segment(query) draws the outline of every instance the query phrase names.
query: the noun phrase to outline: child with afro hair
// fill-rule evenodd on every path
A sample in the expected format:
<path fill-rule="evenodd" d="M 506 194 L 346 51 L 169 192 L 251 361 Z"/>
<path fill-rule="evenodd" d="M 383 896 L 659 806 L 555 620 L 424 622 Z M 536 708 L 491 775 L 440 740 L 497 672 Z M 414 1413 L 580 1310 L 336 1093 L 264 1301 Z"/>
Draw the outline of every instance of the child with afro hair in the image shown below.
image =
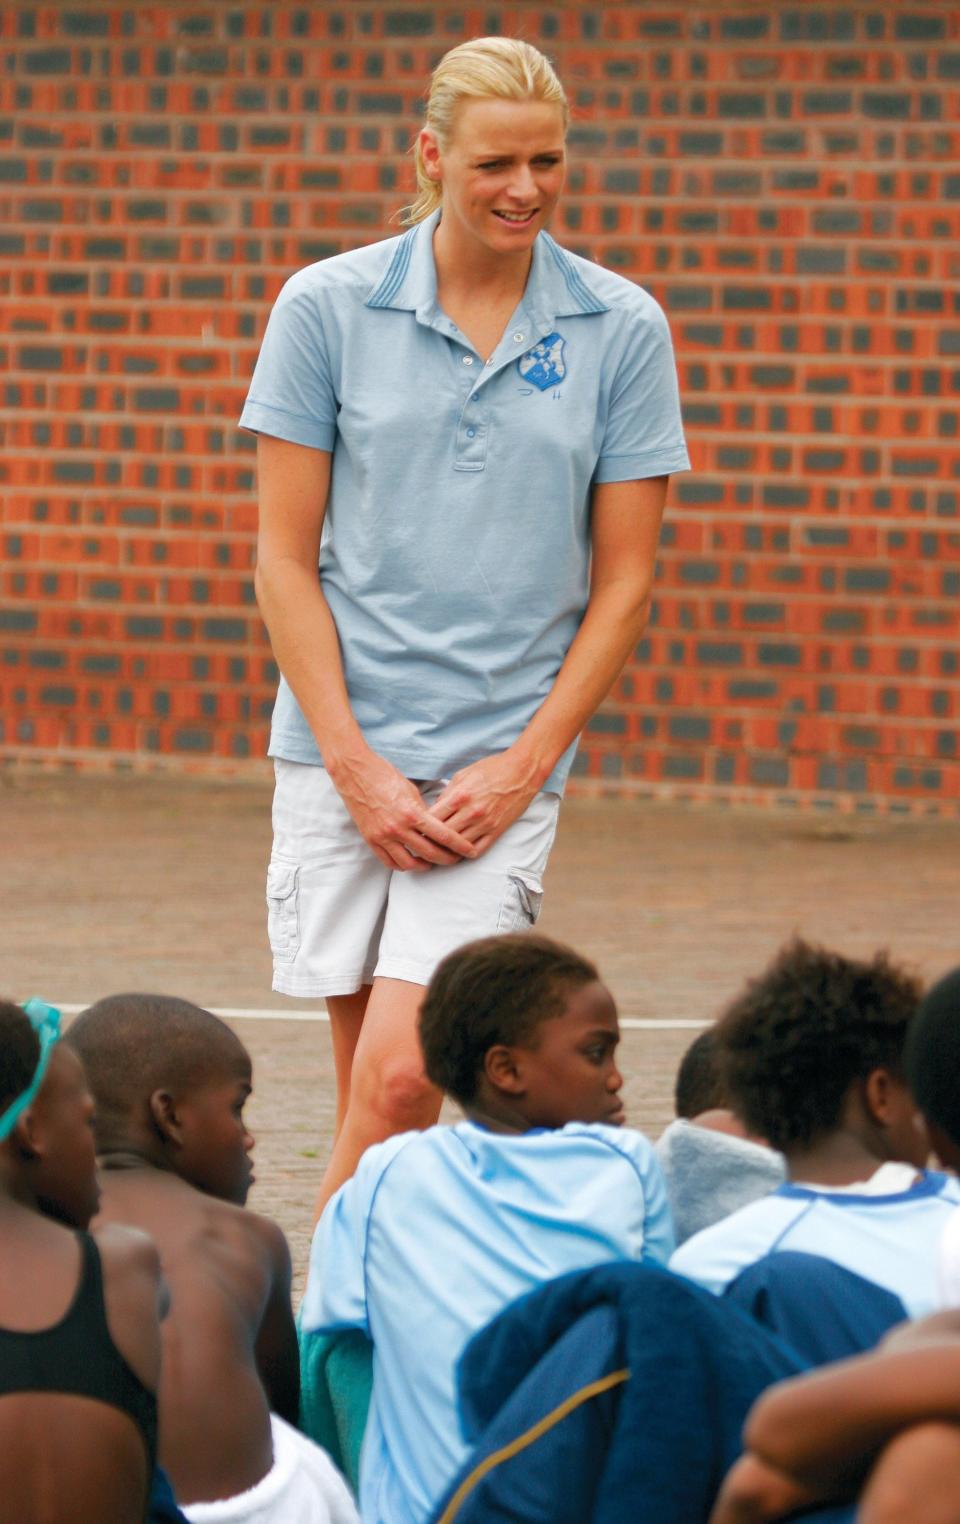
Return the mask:
<path fill-rule="evenodd" d="M 690 1238 L 674 1254 L 670 1267 L 719 1294 L 746 1268 L 772 1252 L 792 1250 L 821 1255 L 896 1294 L 912 1317 L 931 1311 L 936 1303 L 936 1245 L 960 1193 L 956 1180 L 924 1169 L 930 1142 L 904 1075 L 904 1046 L 922 994 L 918 981 L 881 952 L 868 960 L 852 959 L 797 939 L 784 947 L 764 974 L 752 980 L 721 1017 L 716 1028 L 722 1070 L 732 1105 L 751 1132 L 763 1136 L 786 1157 L 787 1181 L 775 1191 Z"/>

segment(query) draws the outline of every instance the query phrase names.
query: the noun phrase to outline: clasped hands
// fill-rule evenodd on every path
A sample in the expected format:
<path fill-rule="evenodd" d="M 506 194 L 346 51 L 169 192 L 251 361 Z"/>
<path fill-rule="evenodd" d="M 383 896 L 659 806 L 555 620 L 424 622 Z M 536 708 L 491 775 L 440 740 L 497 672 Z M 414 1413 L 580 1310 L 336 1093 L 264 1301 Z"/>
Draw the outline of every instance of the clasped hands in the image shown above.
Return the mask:
<path fill-rule="evenodd" d="M 509 750 L 465 766 L 452 776 L 431 806 L 425 804 L 417 787 L 391 764 L 374 753 L 334 777 L 335 784 L 362 836 L 382 863 L 395 870 L 416 872 L 479 857 L 526 809 L 540 787 L 527 768 Z"/>

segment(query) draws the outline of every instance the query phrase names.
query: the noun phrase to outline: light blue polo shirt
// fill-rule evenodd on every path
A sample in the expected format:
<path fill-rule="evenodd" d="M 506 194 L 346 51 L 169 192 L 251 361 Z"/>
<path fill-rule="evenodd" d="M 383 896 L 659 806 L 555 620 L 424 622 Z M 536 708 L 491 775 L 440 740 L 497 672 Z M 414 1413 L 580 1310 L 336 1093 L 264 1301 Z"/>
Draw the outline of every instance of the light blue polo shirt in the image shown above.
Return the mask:
<path fill-rule="evenodd" d="M 527 289 L 487 363 L 437 304 L 432 241 L 439 212 L 402 235 L 306 267 L 285 283 L 271 315 L 241 418 L 244 427 L 332 453 L 332 475 L 319 563 L 321 585 L 337 628 L 350 704 L 368 744 L 410 778 L 435 778 L 512 745 L 545 699 L 582 619 L 588 596 L 591 485 L 657 476 L 688 468 L 670 334 L 658 303 L 634 283 L 562 250 L 546 232 L 537 237 Z M 295 761 L 320 764 L 318 746 L 287 684 L 281 679 L 269 753 Z M 576 747 L 571 746 L 543 787 L 561 790 Z"/>
<path fill-rule="evenodd" d="M 559 1275 L 624 1258 L 664 1265 L 674 1244 L 664 1183 L 650 1143 L 635 1130 L 575 1122 L 560 1129 L 501 1135 L 466 1121 L 398 1135 L 366 1151 L 355 1174 L 328 1203 L 314 1234 L 301 1320 L 304 1331 L 356 1327 L 373 1339 L 373 1388 L 360 1465 L 361 1517 L 382 1524 L 420 1524 L 469 1452 L 460 1427 L 456 1364 L 470 1337 L 517 1297 Z"/>

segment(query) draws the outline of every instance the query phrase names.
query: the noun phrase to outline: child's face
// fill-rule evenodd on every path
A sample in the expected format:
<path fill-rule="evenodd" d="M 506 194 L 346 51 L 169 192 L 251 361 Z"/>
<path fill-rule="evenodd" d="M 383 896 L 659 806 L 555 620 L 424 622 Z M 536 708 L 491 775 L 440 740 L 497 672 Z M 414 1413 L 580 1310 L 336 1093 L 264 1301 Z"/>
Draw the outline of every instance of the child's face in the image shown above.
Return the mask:
<path fill-rule="evenodd" d="M 616 1008 L 610 993 L 600 981 L 594 981 L 570 990 L 563 1013 L 543 1021 L 534 1034 L 532 1046 L 512 1049 L 522 1089 L 521 1108 L 530 1127 L 557 1128 L 574 1121 L 622 1125 L 625 1116 L 619 1094 L 623 1081 L 614 1059 L 620 1035 Z"/>
<path fill-rule="evenodd" d="M 212 1196 L 240 1205 L 244 1204 L 254 1179 L 250 1156 L 255 1142 L 244 1121 L 243 1108 L 251 1092 L 252 1071 L 248 1055 L 241 1053 L 235 1062 L 197 1088 L 178 1098 L 177 1105 L 181 1129 L 180 1151 L 177 1161 L 177 1171 L 194 1186 Z"/>
<path fill-rule="evenodd" d="M 48 1070 L 32 1108 L 38 1154 L 32 1183 L 42 1212 L 74 1227 L 85 1229 L 98 1209 L 100 1196 L 97 1172 L 93 1126 L 94 1104 L 80 1060 L 68 1047 L 58 1044 L 51 1056 Z"/>

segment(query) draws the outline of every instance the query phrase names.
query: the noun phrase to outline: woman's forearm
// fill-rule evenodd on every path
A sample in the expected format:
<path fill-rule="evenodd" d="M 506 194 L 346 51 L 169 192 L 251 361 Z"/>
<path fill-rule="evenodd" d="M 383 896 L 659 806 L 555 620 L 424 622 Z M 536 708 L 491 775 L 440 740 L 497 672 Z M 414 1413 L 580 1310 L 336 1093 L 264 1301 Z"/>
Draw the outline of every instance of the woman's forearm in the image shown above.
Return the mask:
<path fill-rule="evenodd" d="M 593 595 L 582 623 L 548 695 L 511 750 L 528 760 L 541 784 L 605 698 L 645 628 L 649 614 L 649 593 L 630 584 L 613 585 Z"/>
<path fill-rule="evenodd" d="M 363 756 L 369 750 L 353 714 L 348 697 L 336 627 L 319 585 L 316 573 L 291 556 L 261 557 L 256 570 L 255 585 L 259 607 L 268 629 L 275 658 L 314 735 L 324 763 L 334 782 L 340 769 Z"/>

